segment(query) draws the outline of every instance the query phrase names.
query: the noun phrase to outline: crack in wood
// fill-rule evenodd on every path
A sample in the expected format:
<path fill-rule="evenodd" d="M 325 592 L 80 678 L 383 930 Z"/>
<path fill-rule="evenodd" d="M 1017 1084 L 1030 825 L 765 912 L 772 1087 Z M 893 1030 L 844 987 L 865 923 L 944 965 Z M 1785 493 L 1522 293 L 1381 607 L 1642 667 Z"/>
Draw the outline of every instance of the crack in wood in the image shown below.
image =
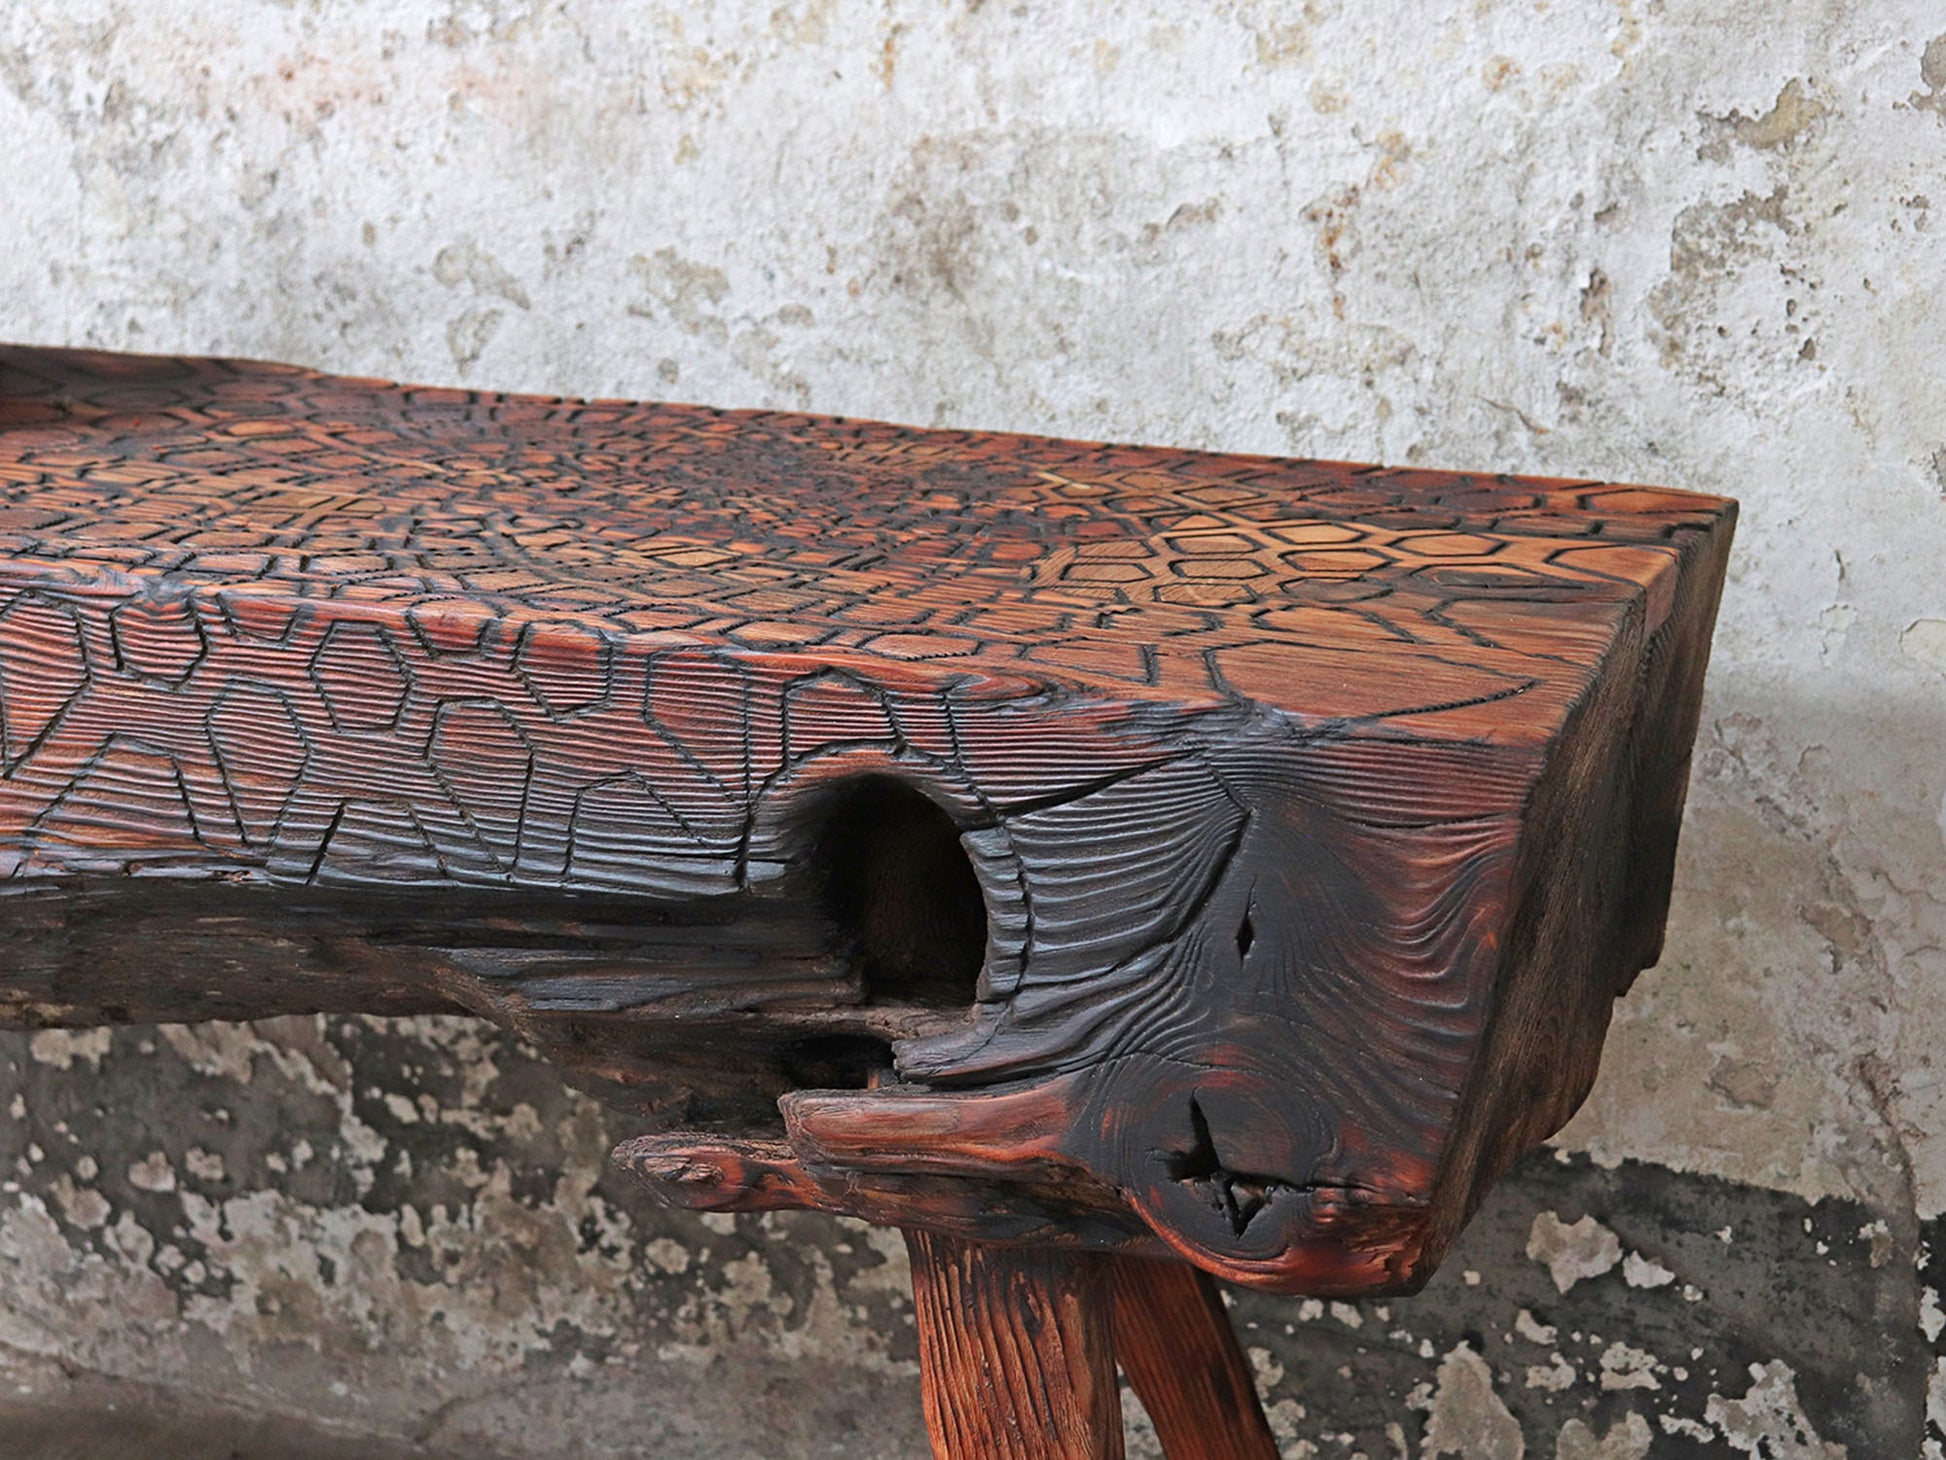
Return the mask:
<path fill-rule="evenodd" d="M 402 388 L 277 366 L 0 346 L 0 1020 L 21 1023 L 469 1010 L 519 1030 L 583 1086 L 674 1127 L 635 1169 L 672 1200 L 724 1210 L 807 1205 L 968 1236 L 1174 1252 L 1238 1282 L 1325 1296 L 1421 1283 L 1498 1171 L 1564 1122 L 1589 1085 L 1614 994 L 1656 956 L 1733 503 L 1657 489 L 1239 457 L 669 406 Z"/>
<path fill-rule="evenodd" d="M 1188 1106 L 1194 1141 L 1187 1151 L 1165 1153 L 1165 1167 L 1170 1178 L 1199 1192 L 1206 1201 L 1225 1218 L 1234 1236 L 1245 1236 L 1252 1222 L 1279 1193 L 1300 1191 L 1307 1188 L 1270 1176 L 1237 1172 L 1226 1167 L 1217 1152 L 1208 1121 L 1199 1098 L 1192 1096 Z"/>

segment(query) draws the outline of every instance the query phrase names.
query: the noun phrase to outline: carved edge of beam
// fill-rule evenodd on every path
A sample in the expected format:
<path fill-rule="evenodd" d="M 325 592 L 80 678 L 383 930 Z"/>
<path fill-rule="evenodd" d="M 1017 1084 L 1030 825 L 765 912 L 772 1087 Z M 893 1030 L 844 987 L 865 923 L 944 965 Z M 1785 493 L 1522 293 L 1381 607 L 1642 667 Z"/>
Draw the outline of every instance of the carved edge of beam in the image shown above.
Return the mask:
<path fill-rule="evenodd" d="M 1733 514 L 1725 502 L 1643 489 L 1232 458 L 779 417 L 392 388 L 275 366 L 0 350 L 0 499 L 48 501 L 0 535 L 0 865 L 80 904 L 114 886 L 131 914 L 208 889 L 240 899 L 214 921 L 286 928 L 279 901 L 342 893 L 336 916 L 238 956 L 192 918 L 159 917 L 155 944 L 26 919 L 0 930 L 25 955 L 7 999 L 21 1022 L 347 1008 L 466 1007 L 530 1036 L 581 1082 L 686 1129 L 700 1151 L 745 1118 L 768 1136 L 782 1100 L 796 1174 L 749 1155 L 770 1199 L 883 1211 L 909 1181 L 950 1227 L 980 1190 L 1027 1228 L 1064 1205 L 1099 1246 L 1127 1237 L 1099 1208 L 1119 1203 L 1185 1257 L 1252 1285 L 1337 1294 L 1416 1285 L 1494 1173 L 1572 1110 L 1590 1079 L 1610 996 L 1655 952 L 1706 645 Z M 719 960 L 706 981 L 667 978 L 670 950 L 521 930 L 546 944 L 396 934 L 371 920 L 390 894 L 473 888 L 570 901 L 594 886 L 661 906 L 705 893 L 736 901 L 761 944 L 765 902 L 803 860 L 797 811 L 838 788 L 898 784 L 951 827 L 984 900 L 985 952 L 964 1018 L 898 1003 L 824 942 L 749 979 Z M 335 534 L 399 537 L 386 552 L 236 553 L 262 482 L 236 493 L 239 467 L 279 483 L 320 449 L 368 485 L 327 510 Z M 817 625 L 667 616 L 666 588 L 740 603 L 753 580 L 734 547 L 755 510 L 814 598 L 792 600 Z M 813 498 L 892 574 L 867 593 L 856 559 L 835 570 Z M 1115 565 L 1112 588 L 1085 551 L 1106 536 L 1162 554 L 1159 571 Z M 131 988 L 127 974 L 165 949 L 209 955 L 209 968 Z M 865 628 L 889 582 L 922 629 Z M 699 534 L 673 566 L 636 548 L 662 530 Z M 537 535 L 501 531 L 514 509 L 573 512 Z M 583 529 L 602 544 L 589 571 L 549 556 Z M 476 476 L 483 434 L 519 458 L 507 472 Z M 709 962 L 727 950 L 657 923 L 687 958 Z M 1233 585 L 1276 566 L 1288 604 Z M 720 1057 L 748 1045 L 752 1078 L 727 1089 Z M 450 573 L 407 564 L 425 531 Z M 652 505 L 624 458 L 664 474 Z M 981 640 L 959 634 L 969 603 L 989 622 Z M 1004 538 L 1014 557 L 959 560 Z M 1072 614 L 1101 618 L 1071 643 Z"/>

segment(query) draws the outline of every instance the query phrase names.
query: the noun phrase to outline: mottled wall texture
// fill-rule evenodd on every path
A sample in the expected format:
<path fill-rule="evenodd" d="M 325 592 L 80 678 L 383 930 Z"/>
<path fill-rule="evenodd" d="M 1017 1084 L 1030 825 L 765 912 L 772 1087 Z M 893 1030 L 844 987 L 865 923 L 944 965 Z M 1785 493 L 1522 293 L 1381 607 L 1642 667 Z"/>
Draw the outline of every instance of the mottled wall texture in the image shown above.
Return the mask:
<path fill-rule="evenodd" d="M 203 0 L 195 5 L 0 0 L 0 336 L 17 341 L 248 355 L 420 381 L 757 405 L 1218 448 L 1647 481 L 1738 495 L 1746 508 L 1714 662 L 1667 957 L 1621 1005 L 1600 1086 L 1572 1127 L 1507 1181 L 1424 1296 L 1365 1306 L 1240 1298 L 1236 1303 L 1286 1455 L 1584 1460 L 1716 1455 L 1865 1460 L 1946 1455 L 1946 1250 L 1946 225 L 1946 13 L 1937 0 L 1246 0 L 1118 5 L 1078 0 Z M 621 1127 L 513 1042 L 466 1021 L 306 1020 L 0 1037 L 0 1453 L 292 1456 L 912 1456 L 922 1449 L 903 1251 L 883 1234 L 812 1217 L 693 1218 L 650 1209 L 603 1168 Z"/>

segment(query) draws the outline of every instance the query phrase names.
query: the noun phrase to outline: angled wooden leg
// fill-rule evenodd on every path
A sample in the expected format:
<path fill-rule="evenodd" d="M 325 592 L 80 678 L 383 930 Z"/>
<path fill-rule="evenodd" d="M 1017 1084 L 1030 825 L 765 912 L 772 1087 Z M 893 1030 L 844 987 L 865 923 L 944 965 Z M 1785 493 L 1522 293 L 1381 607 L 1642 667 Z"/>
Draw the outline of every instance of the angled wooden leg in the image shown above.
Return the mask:
<path fill-rule="evenodd" d="M 935 1460 L 1119 1460 L 1124 1455 L 1107 1258 L 1089 1253 L 996 1247 L 906 1228 L 918 1322 L 924 1405 Z"/>
<path fill-rule="evenodd" d="M 1114 1303 L 1117 1348 L 1121 1367 L 1153 1422 L 1167 1460 L 1277 1460 L 1279 1450 L 1267 1423 L 1247 1360 L 1240 1347 L 1214 1280 L 1187 1264 L 1128 1257 L 1107 1257 Z"/>

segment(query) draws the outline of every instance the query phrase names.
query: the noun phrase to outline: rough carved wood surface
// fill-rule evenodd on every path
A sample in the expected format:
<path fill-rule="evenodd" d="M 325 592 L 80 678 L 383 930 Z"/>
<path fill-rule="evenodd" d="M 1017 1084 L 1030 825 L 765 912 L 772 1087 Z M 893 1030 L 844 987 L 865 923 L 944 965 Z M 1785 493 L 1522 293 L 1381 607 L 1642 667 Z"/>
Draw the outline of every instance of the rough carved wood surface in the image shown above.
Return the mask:
<path fill-rule="evenodd" d="M 1243 1352 L 1216 1284 L 1204 1273 L 1181 1263 L 1119 1257 L 1109 1259 L 1117 1359 L 1149 1417 L 1167 1460 L 1279 1460 L 1279 1449 L 1257 1393 L 1250 1363 Z"/>
<path fill-rule="evenodd" d="M 1107 1257 L 1034 1248 L 999 1248 L 925 1230 L 908 1230 L 906 1240 L 910 1252 L 925 1409 L 935 1460 L 1122 1460 L 1124 1453 L 1122 1414 L 1116 1377 L 1115 1306 L 1110 1293 Z"/>
<path fill-rule="evenodd" d="M 655 1115 L 662 1129 L 618 1154 L 668 1199 L 699 1207 L 814 1206 L 972 1236 L 1179 1255 L 1236 1282 L 1328 1295 L 1422 1283 L 1494 1174 L 1565 1121 L 1591 1082 L 1612 999 L 1657 952 L 1732 503 L 1677 492 L 920 430 L 800 416 L 407 388 L 262 364 L 0 349 L 0 1018 L 42 1024 L 343 1009 L 473 1009 L 521 1029 L 589 1086 Z"/>

